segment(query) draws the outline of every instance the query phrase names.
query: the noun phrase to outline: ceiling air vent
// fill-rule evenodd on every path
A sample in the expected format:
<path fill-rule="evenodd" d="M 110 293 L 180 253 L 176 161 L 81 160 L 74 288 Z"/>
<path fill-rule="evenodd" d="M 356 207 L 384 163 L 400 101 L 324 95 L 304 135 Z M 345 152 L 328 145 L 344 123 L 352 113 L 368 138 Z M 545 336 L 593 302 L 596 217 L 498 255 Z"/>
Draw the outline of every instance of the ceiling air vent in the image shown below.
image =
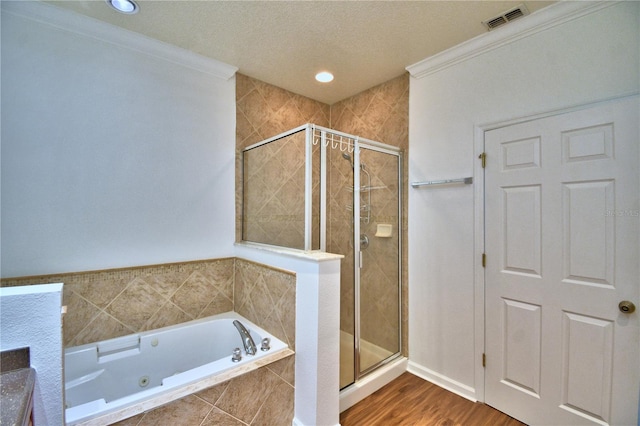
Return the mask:
<path fill-rule="evenodd" d="M 498 16 L 491 18 L 482 22 L 488 29 L 488 30 L 492 30 L 498 27 L 508 23 L 516 19 L 529 14 L 529 13 L 525 5 L 522 4 L 514 8 L 508 10 L 504 12 Z"/>

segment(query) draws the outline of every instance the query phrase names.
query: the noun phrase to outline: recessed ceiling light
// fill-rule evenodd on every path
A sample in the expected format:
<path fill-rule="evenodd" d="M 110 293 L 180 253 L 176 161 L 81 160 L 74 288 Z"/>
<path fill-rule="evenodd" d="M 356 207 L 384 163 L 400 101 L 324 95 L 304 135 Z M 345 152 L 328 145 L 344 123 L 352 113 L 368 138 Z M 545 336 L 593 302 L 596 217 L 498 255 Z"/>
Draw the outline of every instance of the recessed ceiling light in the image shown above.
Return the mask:
<path fill-rule="evenodd" d="M 133 14 L 138 12 L 139 8 L 135 2 L 131 0 L 106 0 L 108 4 L 118 11 L 122 13 L 129 14 Z"/>
<path fill-rule="evenodd" d="M 325 83 L 331 82 L 334 78 L 333 74 L 327 71 L 323 71 L 316 74 L 315 79 L 320 82 Z"/>

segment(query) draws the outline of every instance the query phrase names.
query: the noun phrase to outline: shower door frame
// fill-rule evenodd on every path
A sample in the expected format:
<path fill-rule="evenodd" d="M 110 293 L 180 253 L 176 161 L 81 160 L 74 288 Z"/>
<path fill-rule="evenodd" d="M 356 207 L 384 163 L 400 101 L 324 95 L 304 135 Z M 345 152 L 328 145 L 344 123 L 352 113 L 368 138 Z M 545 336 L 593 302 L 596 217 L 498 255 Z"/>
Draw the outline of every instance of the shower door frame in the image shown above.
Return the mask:
<path fill-rule="evenodd" d="M 354 285 L 354 374 L 353 381 L 342 389 L 347 389 L 363 377 L 380 367 L 400 357 L 402 352 L 402 229 L 403 177 L 403 156 L 400 148 L 317 125 L 307 123 L 244 148 L 243 153 L 258 147 L 305 130 L 305 164 L 304 251 L 313 251 L 313 149 L 313 145 L 319 144 L 320 151 L 319 251 L 327 252 L 327 174 L 328 166 L 327 149 L 329 144 L 326 140 L 327 133 L 340 137 L 342 146 L 342 138 L 352 139 L 353 150 L 349 150 L 349 142 L 346 149 L 341 151 L 353 154 L 353 213 Z M 397 206 L 398 218 L 397 232 L 398 238 L 397 260 L 398 266 L 397 286 L 398 292 L 398 333 L 397 352 L 361 371 L 360 366 L 361 347 L 360 342 L 360 286 L 362 263 L 362 251 L 359 244 L 360 238 L 361 187 L 360 176 L 360 148 L 397 157 L 397 169 L 398 202 Z M 320 140 L 315 139 L 315 131 L 320 132 Z M 242 235 L 244 239 L 244 222 Z"/>
<path fill-rule="evenodd" d="M 245 153 L 259 147 L 303 131 L 305 132 L 305 173 L 304 184 L 305 188 L 304 199 L 304 238 L 303 251 L 312 251 L 313 207 L 313 143 L 313 128 L 318 127 L 313 124 L 307 123 L 258 142 L 246 147 L 242 149 L 242 171 L 243 181 L 242 196 L 244 201 L 245 192 L 244 171 L 245 164 L 244 159 Z M 327 209 L 323 203 L 326 199 L 322 184 L 322 174 L 326 166 L 321 158 L 321 186 L 320 190 L 321 194 L 320 213 L 321 228 L 319 247 L 320 251 L 326 252 L 326 239 L 322 234 L 322 221 Z M 242 205 L 243 212 L 242 215 L 243 219 L 241 235 L 241 240 L 251 242 L 255 244 L 263 244 L 268 246 L 283 247 L 274 244 L 254 242 L 245 239 L 245 233 L 244 212 L 245 206 L 243 201 Z M 321 155 L 325 156 L 324 150 L 321 150 Z M 286 247 L 295 250 L 299 250 L 296 248 Z"/>
<path fill-rule="evenodd" d="M 403 159 L 401 149 L 378 142 L 360 138 L 356 143 L 356 148 L 354 152 L 354 215 L 353 219 L 354 227 L 353 239 L 354 243 L 354 315 L 354 381 L 342 389 L 346 389 L 355 384 L 363 377 L 401 356 L 402 348 L 402 221 L 402 196 L 403 190 L 402 181 Z M 398 217 L 398 225 L 396 231 L 398 235 L 398 248 L 397 252 L 398 272 L 397 278 L 398 298 L 398 328 L 397 351 L 388 357 L 377 362 L 363 371 L 361 369 L 360 320 L 360 296 L 362 260 L 362 251 L 359 244 L 354 242 L 359 241 L 361 233 L 360 226 L 360 191 L 361 187 L 360 178 L 360 147 L 369 150 L 397 157 L 397 163 L 398 203 L 397 207 Z M 358 216 L 356 221 L 356 211 Z"/>
<path fill-rule="evenodd" d="M 353 154 L 353 220 L 354 278 L 354 369 L 353 382 L 341 389 L 346 389 L 358 382 L 361 378 L 401 356 L 402 350 L 402 246 L 403 242 L 402 233 L 403 156 L 399 148 L 389 145 L 320 126 L 310 124 L 310 133 L 314 136 L 315 130 L 319 131 L 321 136 L 320 143 L 321 164 L 320 175 L 320 250 L 326 252 L 327 213 L 326 208 L 326 194 L 328 189 L 326 176 L 328 168 L 326 133 L 330 133 L 353 140 L 354 150 L 348 152 Z M 362 251 L 359 244 L 360 238 L 361 187 L 360 174 L 354 171 L 360 171 L 360 148 L 397 157 L 397 167 L 398 201 L 397 205 L 398 221 L 397 231 L 398 241 L 397 259 L 398 265 L 397 283 L 398 295 L 398 332 L 397 351 L 388 357 L 372 365 L 362 372 L 360 366 L 361 347 L 360 342 L 360 287 L 362 263 Z M 307 165 L 311 165 L 311 157 L 313 136 L 307 142 Z M 309 192 L 304 196 L 311 195 L 312 177 L 309 170 L 307 186 Z"/>

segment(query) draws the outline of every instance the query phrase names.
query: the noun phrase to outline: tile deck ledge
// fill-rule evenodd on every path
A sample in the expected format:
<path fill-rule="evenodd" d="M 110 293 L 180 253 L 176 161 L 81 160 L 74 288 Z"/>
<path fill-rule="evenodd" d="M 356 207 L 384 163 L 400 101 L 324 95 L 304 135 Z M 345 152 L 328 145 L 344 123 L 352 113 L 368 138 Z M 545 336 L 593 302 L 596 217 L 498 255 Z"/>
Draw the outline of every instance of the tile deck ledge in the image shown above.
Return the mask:
<path fill-rule="evenodd" d="M 264 251 L 293 257 L 317 262 L 321 262 L 340 259 L 344 258 L 344 255 L 324 252 L 317 250 L 308 251 L 264 244 L 244 241 L 240 242 L 236 242 L 234 246 L 241 247 L 251 248 Z"/>

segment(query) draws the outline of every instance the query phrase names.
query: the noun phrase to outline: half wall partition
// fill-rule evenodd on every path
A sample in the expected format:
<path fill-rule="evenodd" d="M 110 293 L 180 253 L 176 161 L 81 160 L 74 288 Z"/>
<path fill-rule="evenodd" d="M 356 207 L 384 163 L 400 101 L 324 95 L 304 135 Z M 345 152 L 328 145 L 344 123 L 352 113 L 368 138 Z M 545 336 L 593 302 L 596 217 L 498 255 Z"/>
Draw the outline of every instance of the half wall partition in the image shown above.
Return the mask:
<path fill-rule="evenodd" d="M 248 147 L 243 152 L 243 211 L 242 238 L 246 241 L 303 250 L 317 250 L 345 255 L 341 267 L 341 333 L 340 388 L 348 387 L 360 378 L 399 356 L 401 348 L 401 265 L 401 182 L 402 158 L 399 148 L 311 124 L 307 124 Z"/>

